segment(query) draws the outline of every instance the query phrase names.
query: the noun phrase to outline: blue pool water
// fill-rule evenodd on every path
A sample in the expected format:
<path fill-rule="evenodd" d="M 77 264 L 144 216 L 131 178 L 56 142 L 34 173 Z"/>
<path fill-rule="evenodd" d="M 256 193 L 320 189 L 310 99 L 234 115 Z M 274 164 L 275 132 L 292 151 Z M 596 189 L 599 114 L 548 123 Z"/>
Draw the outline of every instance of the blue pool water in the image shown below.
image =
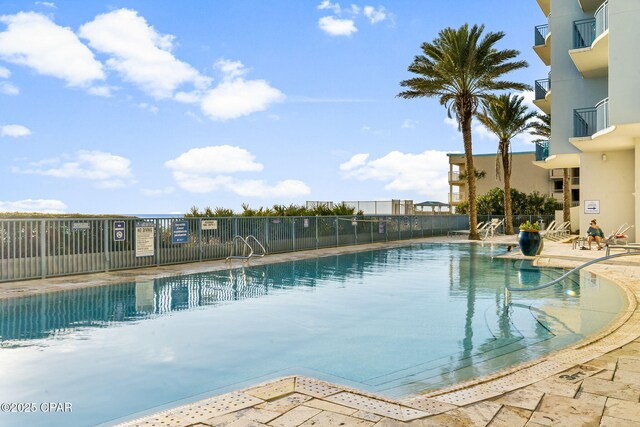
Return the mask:
<path fill-rule="evenodd" d="M 73 412 L 17 414 L 0 413 L 0 425 L 84 426 L 111 422 L 213 394 L 220 393 L 288 374 L 304 374 L 393 397 L 397 397 L 450 384 L 534 358 L 578 340 L 604 327 L 624 309 L 624 296 L 617 286 L 587 273 L 545 290 L 515 295 L 510 305 L 504 303 L 504 286 L 539 285 L 561 275 L 561 270 L 535 268 L 525 261 L 495 258 L 505 250 L 499 247 L 472 245 L 430 245 L 426 244 L 313 259 L 64 292 L 0 301 L 0 402 L 33 403 L 71 403 Z"/>

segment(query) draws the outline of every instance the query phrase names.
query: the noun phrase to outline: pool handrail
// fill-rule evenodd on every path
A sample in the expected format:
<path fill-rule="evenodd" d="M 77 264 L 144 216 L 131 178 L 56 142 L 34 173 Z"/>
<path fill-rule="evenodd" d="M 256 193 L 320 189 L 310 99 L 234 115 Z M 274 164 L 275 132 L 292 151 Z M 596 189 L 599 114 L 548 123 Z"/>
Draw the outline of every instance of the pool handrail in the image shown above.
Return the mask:
<path fill-rule="evenodd" d="M 226 259 L 225 257 L 225 261 L 232 259 L 241 259 L 248 260 L 253 254 L 253 249 L 246 239 L 239 235 L 234 235 L 232 243 L 231 241 L 230 250 L 230 254 Z M 250 251 L 248 256 L 245 256 L 233 255 L 235 246 L 236 240 L 240 240 L 244 245 L 245 250 L 246 252 L 246 247 L 248 247 Z M 247 253 L 245 252 L 243 251 L 243 253 Z"/>
<path fill-rule="evenodd" d="M 625 256 L 636 255 L 640 255 L 640 252 L 628 252 L 610 255 L 609 254 L 609 248 L 619 249 L 617 248 L 640 250 L 640 246 L 618 245 L 613 245 L 607 248 L 607 253 L 605 256 L 591 260 L 579 266 L 572 269 L 558 278 L 545 284 L 533 287 L 523 288 L 515 288 L 507 286 L 505 288 L 505 292 L 522 292 L 540 290 L 556 284 L 570 275 L 588 266 L 602 261 Z"/>
<path fill-rule="evenodd" d="M 249 257 L 253 256 L 258 257 L 263 257 L 265 256 L 267 252 L 265 248 L 261 243 L 256 237 L 252 235 L 248 235 L 245 239 L 245 243 L 246 241 L 247 245 L 250 239 L 254 240 L 257 244 L 262 250 L 262 254 L 253 254 L 253 250 L 252 252 L 249 256 Z"/>

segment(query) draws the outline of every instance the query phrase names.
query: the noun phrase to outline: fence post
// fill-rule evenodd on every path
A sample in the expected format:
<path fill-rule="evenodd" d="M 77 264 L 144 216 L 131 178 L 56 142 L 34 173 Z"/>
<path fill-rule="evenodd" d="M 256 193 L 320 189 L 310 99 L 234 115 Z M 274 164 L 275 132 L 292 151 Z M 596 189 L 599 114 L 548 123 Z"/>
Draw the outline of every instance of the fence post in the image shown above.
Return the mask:
<path fill-rule="evenodd" d="M 41 273 L 42 279 L 46 278 L 47 272 L 47 265 L 46 242 L 46 220 L 44 219 L 40 221 L 40 234 L 41 239 L 40 243 L 41 263 Z"/>
<path fill-rule="evenodd" d="M 315 219 L 315 228 L 316 246 L 316 251 L 319 247 L 319 233 L 318 218 L 319 218 L 316 214 Z"/>
<path fill-rule="evenodd" d="M 401 240 L 401 219 L 399 215 L 397 218 L 397 222 L 398 236 L 397 240 Z"/>
<path fill-rule="evenodd" d="M 197 232 L 198 240 L 199 260 L 201 263 L 203 259 L 203 253 L 204 247 L 203 249 L 202 234 L 202 226 L 201 221 L 202 223 L 202 218 L 198 218 L 197 217 L 196 222 L 198 229 L 198 234 Z"/>
<path fill-rule="evenodd" d="M 156 265 L 159 266 L 160 264 L 160 247 L 161 233 L 161 229 L 159 225 L 161 220 L 159 219 L 154 219 L 155 227 L 155 236 L 156 252 L 155 250 Z"/>
<path fill-rule="evenodd" d="M 109 220 L 105 219 L 104 222 L 103 228 L 104 232 L 104 254 L 105 272 L 108 272 L 110 267 L 110 263 L 109 242 Z"/>
<path fill-rule="evenodd" d="M 336 216 L 334 220 L 335 221 L 336 237 L 336 247 L 340 246 L 339 245 L 339 238 L 338 221 L 338 217 Z"/>
<path fill-rule="evenodd" d="M 296 249 L 295 232 L 295 217 L 292 217 L 292 237 L 293 251 L 297 250 Z"/>

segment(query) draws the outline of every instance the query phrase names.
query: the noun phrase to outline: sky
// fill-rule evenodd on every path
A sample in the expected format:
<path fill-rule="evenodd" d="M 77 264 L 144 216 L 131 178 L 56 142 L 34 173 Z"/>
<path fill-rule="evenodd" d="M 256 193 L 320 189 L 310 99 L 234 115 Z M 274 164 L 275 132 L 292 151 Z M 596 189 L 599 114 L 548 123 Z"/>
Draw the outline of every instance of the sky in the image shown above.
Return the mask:
<path fill-rule="evenodd" d="M 424 42 L 431 42 L 441 29 L 468 23 L 507 33 L 497 47 L 517 49 L 530 66 L 508 75 L 509 79 L 531 84 L 549 72 L 532 50 L 534 27 L 546 21 L 535 0 L 444 1 L 414 0 L 333 2 L 326 0 L 142 0 L 24 1 L 2 0 L 0 10 L 0 211 L 123 214 L 178 214 L 195 207 L 226 207 L 240 212 L 243 202 L 254 208 L 311 201 L 430 200 L 447 202 L 448 153 L 463 151 L 461 135 L 436 98 L 399 99 L 400 82 L 413 76 L 406 70 Z M 476 121 L 473 134 L 474 154 L 495 153 L 498 141 Z M 528 136 L 513 140 L 513 152 L 534 150 Z M 522 93 L 530 103 L 533 93 Z"/>

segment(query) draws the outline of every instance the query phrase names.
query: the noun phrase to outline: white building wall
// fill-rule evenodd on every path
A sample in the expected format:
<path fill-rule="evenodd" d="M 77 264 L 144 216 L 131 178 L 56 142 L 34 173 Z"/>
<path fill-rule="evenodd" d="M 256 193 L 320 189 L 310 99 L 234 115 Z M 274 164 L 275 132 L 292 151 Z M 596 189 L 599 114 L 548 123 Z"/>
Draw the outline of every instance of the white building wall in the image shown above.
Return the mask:
<path fill-rule="evenodd" d="M 634 150 L 607 152 L 603 161 L 603 153 L 581 153 L 581 190 L 580 231 L 584 235 L 591 219 L 596 219 L 598 224 L 607 235 L 624 223 L 631 224 L 637 224 L 635 214 L 635 184 L 636 179 L 634 168 L 636 162 Z M 584 214 L 585 201 L 593 201 L 599 201 L 600 214 Z M 629 229 L 632 240 L 635 241 L 635 234 L 634 229 Z"/>
<path fill-rule="evenodd" d="M 640 122 L 640 0 L 609 0 L 609 111 L 610 123 L 616 125 Z"/>

